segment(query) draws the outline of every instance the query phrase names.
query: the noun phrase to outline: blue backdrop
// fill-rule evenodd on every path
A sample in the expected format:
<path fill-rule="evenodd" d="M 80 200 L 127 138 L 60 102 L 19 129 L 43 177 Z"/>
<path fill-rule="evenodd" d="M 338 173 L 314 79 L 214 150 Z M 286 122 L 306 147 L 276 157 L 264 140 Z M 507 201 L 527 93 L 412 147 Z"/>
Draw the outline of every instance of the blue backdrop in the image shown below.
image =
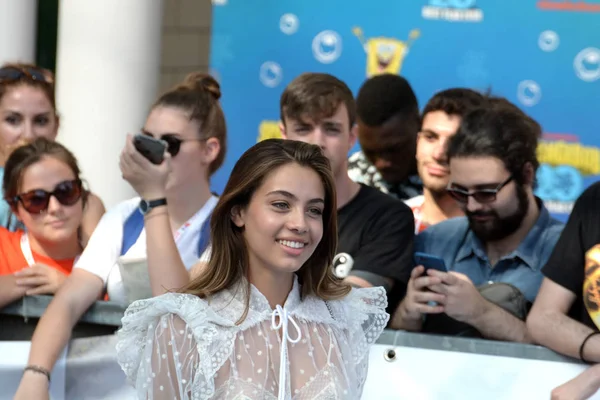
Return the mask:
<path fill-rule="evenodd" d="M 600 124 L 596 115 L 600 110 L 600 0 L 583 2 L 520 0 L 419 0 L 404 1 L 384 0 L 356 1 L 327 0 L 213 0 L 213 22 L 211 48 L 211 71 L 222 84 L 222 103 L 228 122 L 229 150 L 225 164 L 213 179 L 214 190 L 221 193 L 233 165 L 240 155 L 260 138 L 276 136 L 279 117 L 279 97 L 286 85 L 301 72 L 328 72 L 345 81 L 355 93 L 367 77 L 382 72 L 400 73 L 410 81 L 422 107 L 435 92 L 450 87 L 462 86 L 491 91 L 513 101 L 541 123 L 546 133 L 538 151 L 543 164 L 538 173 L 538 193 L 556 216 L 564 220 L 574 201 L 585 187 L 600 177 Z"/>

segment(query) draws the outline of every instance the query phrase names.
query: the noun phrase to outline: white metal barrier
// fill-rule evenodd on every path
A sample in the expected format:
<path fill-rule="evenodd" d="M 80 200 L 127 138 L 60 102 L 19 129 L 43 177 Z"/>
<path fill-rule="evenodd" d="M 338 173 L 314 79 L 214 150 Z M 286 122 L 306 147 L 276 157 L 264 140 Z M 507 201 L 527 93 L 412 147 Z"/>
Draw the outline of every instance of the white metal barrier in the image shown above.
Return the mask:
<path fill-rule="evenodd" d="M 387 400 L 398 399 L 427 400 L 549 400 L 552 389 L 574 377 L 585 369 L 584 365 L 567 360 L 526 358 L 525 356 L 476 354 L 472 352 L 456 351 L 444 349 L 434 349 L 383 344 L 377 344 L 371 349 L 369 372 L 362 399 Z M 596 400 L 600 399 L 600 392 L 590 398 Z M 515 344 L 514 350 L 518 352 L 521 345 Z"/>
<path fill-rule="evenodd" d="M 548 400 L 552 389 L 569 380 L 584 370 L 586 366 L 576 361 L 559 355 L 543 347 L 513 343 L 390 331 L 385 331 L 370 352 L 369 373 L 362 399 L 371 400 L 405 399 L 418 400 Z M 59 364 L 53 375 L 53 400 L 122 400 L 135 399 L 133 389 L 126 383 L 124 375 L 117 364 L 115 348 L 116 339 L 113 335 L 74 339 L 70 343 L 63 370 Z M 0 341 L 0 400 L 11 400 L 27 360 L 28 342 Z M 82 319 L 100 324 L 119 326 L 120 314 L 114 304 L 100 302 Z M 31 300 L 26 308 L 28 316 L 34 317 L 41 315 L 49 299 L 41 297 Z M 17 304 L 3 310 L 0 314 L 23 315 L 23 305 Z M 0 338 L 4 327 L 0 322 Z M 592 399 L 600 400 L 598 392 Z"/>

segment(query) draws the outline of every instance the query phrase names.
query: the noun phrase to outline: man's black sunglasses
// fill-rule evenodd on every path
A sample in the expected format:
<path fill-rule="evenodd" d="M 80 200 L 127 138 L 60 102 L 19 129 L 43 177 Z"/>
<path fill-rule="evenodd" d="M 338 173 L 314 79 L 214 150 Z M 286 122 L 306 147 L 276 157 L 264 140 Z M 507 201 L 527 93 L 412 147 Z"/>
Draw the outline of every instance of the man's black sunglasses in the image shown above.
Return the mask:
<path fill-rule="evenodd" d="M 501 183 L 494 189 L 478 189 L 471 192 L 464 190 L 452 187 L 448 187 L 447 191 L 454 199 L 460 203 L 465 204 L 467 203 L 469 197 L 473 197 L 475 201 L 481 204 L 490 203 L 496 200 L 497 195 L 499 191 L 515 178 L 511 175 L 508 179 Z"/>

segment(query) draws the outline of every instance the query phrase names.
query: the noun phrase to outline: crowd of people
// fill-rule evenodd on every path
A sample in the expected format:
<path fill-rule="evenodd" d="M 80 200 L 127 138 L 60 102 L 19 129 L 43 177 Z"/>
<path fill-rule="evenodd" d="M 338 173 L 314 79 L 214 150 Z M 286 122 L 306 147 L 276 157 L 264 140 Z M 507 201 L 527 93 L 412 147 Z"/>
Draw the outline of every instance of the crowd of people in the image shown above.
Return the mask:
<path fill-rule="evenodd" d="M 205 399 L 214 398 L 301 399 L 360 398 L 368 370 L 368 351 L 384 328 L 539 344 L 591 364 L 600 363 L 600 335 L 594 320 L 598 310 L 595 271 L 600 264 L 600 233 L 595 203 L 600 196 L 600 184 L 592 184 L 577 201 L 566 225 L 552 218 L 541 199 L 535 196 L 538 143 L 542 136 L 542 126 L 507 99 L 464 88 L 452 88 L 433 94 L 422 110 L 408 80 L 388 73 L 367 79 L 355 96 L 344 82 L 326 73 L 304 73 L 289 82 L 280 99 L 281 138 L 261 141 L 246 151 L 235 164 L 223 193 L 211 193 L 210 178 L 222 165 L 227 147 L 226 117 L 220 105 L 220 85 L 209 75 L 195 73 L 156 99 L 139 134 L 159 139 L 167 146 L 162 163 L 154 164 L 136 149 L 132 135 L 125 136 L 119 164 L 123 175 L 139 195 L 107 210 L 82 177 L 74 154 L 55 140 L 60 126 L 51 72 L 32 65 L 8 64 L 0 68 L 0 156 L 3 196 L 0 208 L 0 308 L 26 295 L 49 294 L 54 297 L 35 329 L 28 363 L 14 399 L 47 399 L 50 373 L 82 314 L 96 301 L 109 300 L 128 307 L 118 334 L 117 359 L 141 399 Z M 587 399 L 600 388 L 600 367 L 592 365 L 570 382 L 557 382 L 552 399 Z M 148 279 L 147 297 L 132 293 L 127 270 L 140 267 Z M 440 262 L 444 268 L 415 262 L 415 252 Z M 348 155 L 358 141 L 361 151 Z"/>

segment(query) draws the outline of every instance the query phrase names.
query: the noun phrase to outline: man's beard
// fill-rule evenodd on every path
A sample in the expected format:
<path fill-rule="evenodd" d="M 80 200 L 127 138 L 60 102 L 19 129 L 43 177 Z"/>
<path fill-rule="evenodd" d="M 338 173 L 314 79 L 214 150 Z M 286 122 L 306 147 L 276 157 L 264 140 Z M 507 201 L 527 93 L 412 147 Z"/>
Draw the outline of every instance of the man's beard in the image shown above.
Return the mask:
<path fill-rule="evenodd" d="M 512 214 L 501 218 L 495 210 L 471 212 L 465 209 L 465 213 L 468 219 L 470 228 L 482 242 L 491 242 L 501 240 L 513 234 L 521 225 L 527 213 L 529 205 L 529 199 L 525 190 L 522 185 L 516 184 L 517 210 Z M 476 221 L 475 216 L 491 216 L 489 220 L 482 222 Z"/>

